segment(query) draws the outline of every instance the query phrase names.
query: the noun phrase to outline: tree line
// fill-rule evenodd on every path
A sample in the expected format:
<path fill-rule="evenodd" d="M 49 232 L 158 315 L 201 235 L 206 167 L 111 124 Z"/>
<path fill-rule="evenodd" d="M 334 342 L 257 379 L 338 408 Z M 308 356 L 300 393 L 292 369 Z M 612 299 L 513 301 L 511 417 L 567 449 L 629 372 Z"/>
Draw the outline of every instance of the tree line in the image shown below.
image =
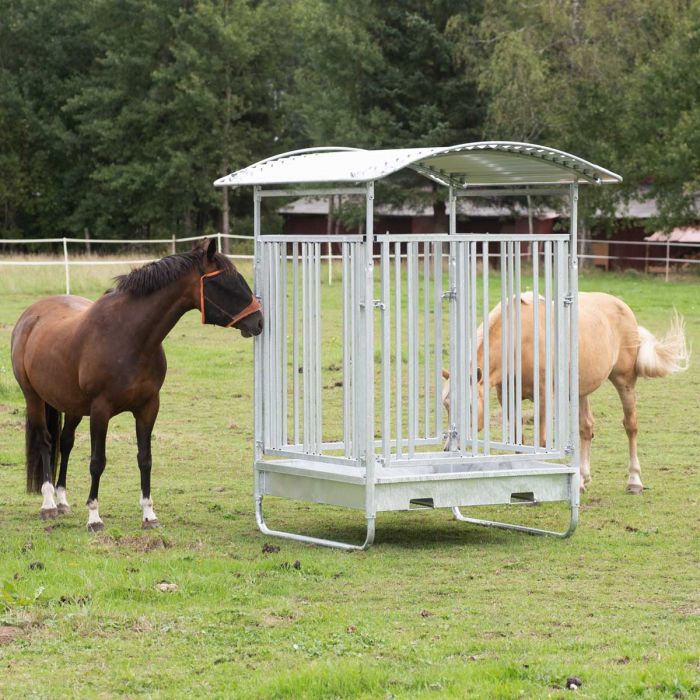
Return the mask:
<path fill-rule="evenodd" d="M 616 200 L 643 195 L 657 198 L 661 213 L 653 225 L 669 227 L 698 219 L 695 203 L 700 169 L 700 0 L 240 0 L 6 0 L 0 8 L 0 238 L 81 235 L 87 230 L 94 237 L 149 237 L 206 233 L 220 228 L 224 198 L 211 184 L 215 178 L 278 152 L 316 145 L 342 145 L 373 148 L 455 144 L 487 138 L 538 142 L 574 153 L 624 175 L 624 186 L 593 191 L 587 198 L 588 209 L 610 214 Z M 225 204 L 241 227 L 249 215 L 249 195 L 233 191 Z"/>

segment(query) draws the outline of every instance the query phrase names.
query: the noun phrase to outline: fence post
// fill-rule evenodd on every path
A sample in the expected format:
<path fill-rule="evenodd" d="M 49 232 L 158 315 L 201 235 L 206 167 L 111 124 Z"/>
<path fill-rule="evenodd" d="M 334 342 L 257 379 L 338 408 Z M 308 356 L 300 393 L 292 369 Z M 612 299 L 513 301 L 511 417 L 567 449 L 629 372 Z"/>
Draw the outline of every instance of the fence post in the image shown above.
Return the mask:
<path fill-rule="evenodd" d="M 666 257 L 665 278 L 666 283 L 669 281 L 670 253 L 670 234 L 666 245 Z"/>
<path fill-rule="evenodd" d="M 63 240 L 64 262 L 65 272 L 66 290 L 66 294 L 70 294 L 70 273 L 68 257 L 68 249 L 67 240 L 64 236 Z"/>
<path fill-rule="evenodd" d="M 222 249 L 222 235 L 220 232 L 216 234 L 217 238 L 217 250 L 220 254 L 221 253 Z"/>
<path fill-rule="evenodd" d="M 174 254 L 176 253 L 176 235 L 172 233 L 171 240 L 171 253 Z"/>

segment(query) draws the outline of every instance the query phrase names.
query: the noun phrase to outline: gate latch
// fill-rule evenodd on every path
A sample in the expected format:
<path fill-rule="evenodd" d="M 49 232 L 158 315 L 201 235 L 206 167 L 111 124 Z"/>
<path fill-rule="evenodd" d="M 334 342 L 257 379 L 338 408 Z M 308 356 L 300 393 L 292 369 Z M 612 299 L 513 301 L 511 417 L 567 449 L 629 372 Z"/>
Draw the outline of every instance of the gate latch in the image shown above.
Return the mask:
<path fill-rule="evenodd" d="M 457 293 L 455 289 L 450 289 L 452 290 L 447 291 L 442 294 L 442 298 L 445 299 L 452 300 L 456 300 L 457 298 Z"/>
<path fill-rule="evenodd" d="M 564 306 L 570 306 L 573 302 L 573 296 L 570 292 L 564 296 L 563 302 L 564 301 Z"/>
<path fill-rule="evenodd" d="M 382 301 L 379 299 L 374 299 L 373 302 L 373 306 L 376 308 L 382 309 L 382 310 L 386 309 L 386 304 Z"/>

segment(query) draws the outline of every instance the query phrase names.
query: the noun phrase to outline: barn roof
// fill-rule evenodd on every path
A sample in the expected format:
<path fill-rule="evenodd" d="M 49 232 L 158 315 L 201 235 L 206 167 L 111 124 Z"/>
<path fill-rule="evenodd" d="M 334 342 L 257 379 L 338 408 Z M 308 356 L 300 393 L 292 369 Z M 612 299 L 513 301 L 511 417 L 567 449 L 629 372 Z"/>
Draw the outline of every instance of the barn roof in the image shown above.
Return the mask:
<path fill-rule="evenodd" d="M 565 152 L 534 144 L 500 141 L 485 141 L 445 147 L 370 150 L 328 147 L 294 151 L 269 158 L 232 173 L 215 181 L 216 186 L 272 185 L 322 183 L 361 183 L 381 179 L 404 168 L 410 168 L 438 183 L 458 187 L 516 185 L 548 185 L 578 182 L 605 183 L 617 183 L 623 181 L 619 175 Z"/>

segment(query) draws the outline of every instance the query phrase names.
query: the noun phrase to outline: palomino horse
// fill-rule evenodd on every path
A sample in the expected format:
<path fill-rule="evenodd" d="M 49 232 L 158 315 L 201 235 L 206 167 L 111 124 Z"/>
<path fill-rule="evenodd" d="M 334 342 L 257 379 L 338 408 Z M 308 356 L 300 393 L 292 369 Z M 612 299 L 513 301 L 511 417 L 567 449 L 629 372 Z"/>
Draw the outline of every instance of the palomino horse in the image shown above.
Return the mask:
<path fill-rule="evenodd" d="M 687 369 L 689 356 L 685 340 L 683 319 L 676 314 L 665 337 L 660 341 L 648 330 L 638 325 L 631 309 L 620 299 L 604 293 L 579 293 L 579 418 L 581 491 L 591 482 L 590 465 L 590 451 L 593 434 L 593 419 L 588 398 L 607 378 L 613 383 L 621 399 L 624 415 L 623 424 L 628 435 L 630 460 L 627 492 L 634 494 L 642 493 L 641 469 L 637 455 L 637 423 L 635 385 L 638 377 L 656 378 Z M 502 401 L 502 385 L 504 381 L 501 365 L 501 308 L 499 303 L 489 314 L 489 386 L 497 388 L 498 401 Z M 533 399 L 533 314 L 521 312 L 521 351 L 522 398 Z M 477 357 L 479 385 L 478 428 L 483 429 L 483 380 L 480 373 L 483 362 L 483 326 L 477 330 Z M 545 397 L 545 348 L 544 333 L 540 331 L 539 396 Z M 545 445 L 545 400 L 540 400 L 540 444 Z M 442 372 L 445 379 L 442 396 L 445 407 L 450 410 L 450 394 L 449 373 Z M 539 297 L 539 329 L 545 328 L 545 301 Z M 532 308 L 533 296 L 530 292 L 521 295 L 521 305 Z"/>
<path fill-rule="evenodd" d="M 128 410 L 135 418 L 141 486 L 141 504 L 144 528 L 158 527 L 150 492 L 151 458 L 151 434 L 159 409 L 159 393 L 166 374 L 166 361 L 162 341 L 186 311 L 197 308 L 201 310 L 202 322 L 239 329 L 244 338 L 261 333 L 264 319 L 249 286 L 229 259 L 217 252 L 215 242 L 204 240 L 190 252 L 168 256 L 117 278 L 117 285 L 94 302 L 81 297 L 64 295 L 51 297 L 36 302 L 23 313 L 13 330 L 11 342 L 13 371 L 26 399 L 26 453 L 27 491 L 43 493 L 42 519 L 54 518 L 70 509 L 66 495 L 67 465 L 77 427 L 84 415 L 90 417 L 91 455 L 90 463 L 91 485 L 88 500 L 88 530 L 95 531 L 104 527 L 98 512 L 98 486 L 106 464 L 105 445 L 109 419 Z M 60 452 L 60 468 L 54 491 L 54 480 Z M 63 413 L 66 423 L 61 427 Z"/>

